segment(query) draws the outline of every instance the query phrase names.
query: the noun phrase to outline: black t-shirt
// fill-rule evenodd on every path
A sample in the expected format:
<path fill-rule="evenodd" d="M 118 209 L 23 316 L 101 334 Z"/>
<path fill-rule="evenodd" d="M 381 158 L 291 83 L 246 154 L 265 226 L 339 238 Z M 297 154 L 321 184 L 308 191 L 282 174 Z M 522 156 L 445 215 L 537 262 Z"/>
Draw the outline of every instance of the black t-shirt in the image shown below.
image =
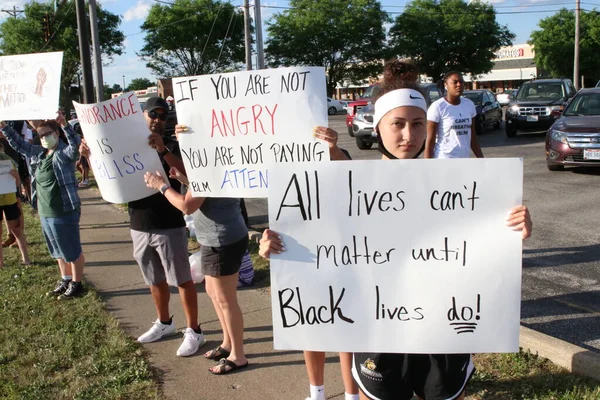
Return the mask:
<path fill-rule="evenodd" d="M 129 203 L 130 226 L 132 230 L 145 231 L 156 229 L 168 229 L 185 227 L 185 223 L 182 212 L 175 207 L 162 194 L 158 193 Z M 163 137 L 165 145 L 174 156 L 181 157 L 179 146 L 178 142 L 168 137 Z M 181 189 L 180 181 L 169 179 L 171 187 L 179 193 Z M 164 159 L 160 156 L 162 164 L 167 176 L 168 176 L 170 167 Z"/>

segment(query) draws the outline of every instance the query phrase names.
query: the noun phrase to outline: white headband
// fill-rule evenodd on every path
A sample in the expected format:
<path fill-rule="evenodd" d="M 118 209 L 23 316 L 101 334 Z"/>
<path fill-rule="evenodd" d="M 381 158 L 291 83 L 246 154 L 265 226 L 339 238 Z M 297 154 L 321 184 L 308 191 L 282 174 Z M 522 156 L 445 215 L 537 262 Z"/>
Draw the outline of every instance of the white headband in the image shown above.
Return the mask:
<path fill-rule="evenodd" d="M 410 106 L 420 108 L 427 114 L 427 104 L 422 94 L 414 89 L 406 89 L 398 89 L 387 93 L 378 99 L 375 103 L 375 109 L 373 126 L 376 130 L 378 124 L 384 116 L 385 114 L 394 109 L 399 107 Z"/>

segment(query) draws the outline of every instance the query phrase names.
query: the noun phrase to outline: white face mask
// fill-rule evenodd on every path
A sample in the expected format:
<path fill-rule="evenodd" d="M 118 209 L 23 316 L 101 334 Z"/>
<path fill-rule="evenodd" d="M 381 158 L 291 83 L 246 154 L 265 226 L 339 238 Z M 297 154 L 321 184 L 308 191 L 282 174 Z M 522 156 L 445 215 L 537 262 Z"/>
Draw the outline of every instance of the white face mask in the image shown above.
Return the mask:
<path fill-rule="evenodd" d="M 56 134 L 51 134 L 40 139 L 41 143 L 41 146 L 45 148 L 46 149 L 52 149 L 56 146 L 57 142 L 58 139 Z"/>

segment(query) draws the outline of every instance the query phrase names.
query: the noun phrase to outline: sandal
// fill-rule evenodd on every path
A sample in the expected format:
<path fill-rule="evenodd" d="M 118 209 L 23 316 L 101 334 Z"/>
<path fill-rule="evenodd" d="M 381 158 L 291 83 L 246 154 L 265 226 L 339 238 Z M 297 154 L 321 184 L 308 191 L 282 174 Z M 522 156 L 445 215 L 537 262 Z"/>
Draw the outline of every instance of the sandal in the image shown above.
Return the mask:
<path fill-rule="evenodd" d="M 247 361 L 245 364 L 239 365 L 235 364 L 234 362 L 229 360 L 225 358 L 222 358 L 217 365 L 216 365 L 208 369 L 213 375 L 224 375 L 237 370 L 245 368 L 250 364 Z M 215 368 L 219 368 L 216 371 Z"/>
<path fill-rule="evenodd" d="M 228 350 L 224 349 L 220 346 L 218 346 L 203 355 L 207 359 L 214 360 L 218 360 L 223 359 L 229 357 L 230 353 Z"/>

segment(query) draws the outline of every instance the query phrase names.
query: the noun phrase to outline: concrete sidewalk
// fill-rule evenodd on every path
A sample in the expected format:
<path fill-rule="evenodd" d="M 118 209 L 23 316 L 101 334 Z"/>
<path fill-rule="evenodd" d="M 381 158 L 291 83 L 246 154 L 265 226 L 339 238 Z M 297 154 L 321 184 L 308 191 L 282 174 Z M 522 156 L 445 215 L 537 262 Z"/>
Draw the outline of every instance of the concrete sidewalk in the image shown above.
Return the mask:
<path fill-rule="evenodd" d="M 144 345 L 150 355 L 150 363 L 161 371 L 165 399 L 305 399 L 308 394 L 308 381 L 301 352 L 278 352 L 273 350 L 270 294 L 264 289 L 242 289 L 238 294 L 245 321 L 245 348 L 250 364 L 247 369 L 225 376 L 214 376 L 207 369 L 215 363 L 202 357 L 202 351 L 189 358 L 177 357 L 175 353 L 182 340 L 182 334 L 161 341 Z M 136 338 L 150 327 L 156 316 L 150 293 L 132 256 L 132 248 L 128 214 L 103 201 L 95 188 L 79 191 L 82 201 L 81 238 L 86 258 L 85 279 L 94 286 L 105 301 L 108 309 L 118 320 L 126 332 Z M 220 326 L 211 302 L 204 290 L 203 285 L 197 285 L 200 320 L 208 342 L 202 349 L 207 350 L 221 343 Z M 343 399 L 343 387 L 337 355 L 328 353 L 326 369 L 326 389 L 328 398 Z M 171 291 L 171 313 L 179 330 L 185 329 L 185 320 L 177 289 Z"/>

